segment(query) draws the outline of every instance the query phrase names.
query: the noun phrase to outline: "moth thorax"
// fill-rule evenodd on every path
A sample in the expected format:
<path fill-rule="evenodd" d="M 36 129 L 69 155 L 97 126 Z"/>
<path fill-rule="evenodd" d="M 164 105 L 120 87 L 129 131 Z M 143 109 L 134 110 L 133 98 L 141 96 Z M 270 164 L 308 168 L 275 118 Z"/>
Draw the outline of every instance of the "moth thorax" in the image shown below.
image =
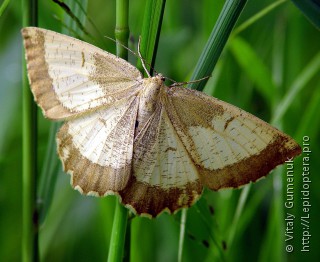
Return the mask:
<path fill-rule="evenodd" d="M 136 130 L 136 131 L 140 131 L 140 129 L 146 122 L 151 116 L 154 112 L 157 106 L 157 103 L 159 103 L 161 87 L 163 84 L 163 80 L 158 76 L 155 77 L 143 79 L 143 88 L 140 93 L 140 99 L 137 119 Z"/>
<path fill-rule="evenodd" d="M 150 112 L 154 112 L 159 96 L 160 90 L 163 83 L 164 82 L 157 77 L 151 77 L 153 78 L 148 78 L 143 80 L 143 88 L 140 95 L 140 101 L 139 112 L 141 108 L 143 111 Z"/>

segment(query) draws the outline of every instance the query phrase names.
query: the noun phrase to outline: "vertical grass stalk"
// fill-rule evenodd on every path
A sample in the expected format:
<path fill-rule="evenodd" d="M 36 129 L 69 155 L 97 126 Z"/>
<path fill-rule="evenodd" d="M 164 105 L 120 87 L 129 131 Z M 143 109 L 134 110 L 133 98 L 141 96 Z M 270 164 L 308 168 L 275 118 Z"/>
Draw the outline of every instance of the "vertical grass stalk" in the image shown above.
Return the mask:
<path fill-rule="evenodd" d="M 129 31 L 128 20 L 129 4 L 128 0 L 117 0 L 116 3 L 116 20 L 115 33 L 115 37 L 117 41 L 117 56 L 122 58 L 126 60 L 128 59 L 128 51 L 122 46 L 128 46 Z"/>
<path fill-rule="evenodd" d="M 22 124 L 23 128 L 22 133 L 22 156 L 23 160 L 22 167 L 22 262 L 37 261 L 39 260 L 38 235 L 38 218 L 36 206 L 37 156 L 37 109 L 31 92 L 28 83 L 26 71 L 26 66 L 24 56 L 23 59 L 23 78 L 22 119 L 23 123 Z M 37 26 L 37 0 L 22 0 L 23 26 Z"/>
<path fill-rule="evenodd" d="M 184 241 L 185 237 L 185 231 L 187 215 L 187 209 L 185 208 L 183 208 L 181 212 L 180 227 L 179 241 L 178 256 L 178 262 L 182 262 L 183 250 Z"/>
<path fill-rule="evenodd" d="M 126 237 L 126 230 L 127 224 L 128 210 L 122 205 L 121 205 L 118 200 L 116 203 L 114 219 L 109 249 L 108 262 L 118 262 L 123 261 L 124 248 Z"/>
<path fill-rule="evenodd" d="M 123 261 L 123 252 L 126 239 L 126 230 L 127 226 L 128 210 L 124 206 L 119 203 L 118 198 L 116 203 L 114 219 L 111 237 L 109 249 L 108 261 L 110 262 Z M 128 56 L 128 51 L 123 47 L 128 45 L 129 30 L 128 23 L 128 14 L 129 4 L 128 0 L 116 0 L 116 18 L 115 37 L 117 41 L 117 56 L 127 60 Z"/>

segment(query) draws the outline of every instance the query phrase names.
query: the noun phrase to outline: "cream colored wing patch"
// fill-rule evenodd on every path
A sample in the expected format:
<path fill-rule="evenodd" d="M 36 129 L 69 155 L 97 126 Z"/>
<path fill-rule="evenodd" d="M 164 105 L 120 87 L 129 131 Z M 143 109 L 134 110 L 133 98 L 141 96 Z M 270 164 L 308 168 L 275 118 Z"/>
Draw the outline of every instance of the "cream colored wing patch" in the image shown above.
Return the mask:
<path fill-rule="evenodd" d="M 118 191 L 124 188 L 128 181 L 131 173 L 131 164 L 132 160 L 135 119 L 137 112 L 139 102 L 137 96 L 130 99 L 123 99 L 109 107 L 67 122 L 63 126 L 60 130 L 57 136 L 58 151 L 61 159 L 64 165 L 64 170 L 72 175 L 72 185 L 82 193 L 90 194 L 104 195 L 110 193 L 110 191 Z"/>
<path fill-rule="evenodd" d="M 154 113 L 135 139 L 134 144 L 133 167 L 132 177 L 124 191 L 120 192 L 123 202 L 128 205 L 133 207 L 137 213 L 148 214 L 155 216 L 162 211 L 165 210 L 172 212 L 182 207 L 189 207 L 198 199 L 201 194 L 202 190 L 197 169 L 171 123 L 166 111 L 162 104 L 158 103 Z"/>
<path fill-rule="evenodd" d="M 138 181 L 146 183 L 152 186 L 159 186 L 164 189 L 168 189 L 172 187 L 182 187 L 189 182 L 193 182 L 198 180 L 197 170 L 193 164 L 192 160 L 178 137 L 164 108 L 159 105 L 154 114 L 149 121 L 144 127 L 142 131 L 135 139 L 134 146 L 133 173 L 137 180 Z"/>
<path fill-rule="evenodd" d="M 140 72 L 134 67 L 126 61 L 89 44 L 73 38 L 57 33 L 48 30 L 30 27 L 22 29 L 26 53 L 29 81 L 36 101 L 42 109 L 45 116 L 51 119 L 63 119 L 83 112 L 88 110 L 92 110 L 100 106 L 110 104 L 120 99 L 134 95 L 140 90 L 142 79 Z"/>
<path fill-rule="evenodd" d="M 293 157 L 301 152 L 299 145 L 291 138 L 258 118 L 242 110 L 231 105 L 197 91 L 181 88 L 168 88 L 167 93 L 168 98 L 166 105 L 170 119 L 174 127 L 182 142 L 198 168 L 201 179 L 204 184 L 210 188 L 216 190 L 225 187 L 238 187 L 251 181 L 255 181 L 264 176 L 279 164 L 284 162 L 288 158 Z"/>

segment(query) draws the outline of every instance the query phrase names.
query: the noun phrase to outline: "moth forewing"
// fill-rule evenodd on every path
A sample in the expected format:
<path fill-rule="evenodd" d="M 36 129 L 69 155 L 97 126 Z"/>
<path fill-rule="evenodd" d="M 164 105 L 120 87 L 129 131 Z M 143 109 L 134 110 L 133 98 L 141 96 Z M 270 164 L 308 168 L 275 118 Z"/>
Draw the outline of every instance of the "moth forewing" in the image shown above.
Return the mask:
<path fill-rule="evenodd" d="M 28 73 L 31 89 L 34 95 L 35 100 L 42 109 L 45 116 L 50 119 L 61 120 L 70 118 L 106 105 L 112 104 L 118 100 L 135 95 L 141 88 L 142 77 L 140 72 L 130 64 L 124 60 L 104 51 L 97 47 L 74 38 L 47 30 L 33 27 L 28 27 L 22 29 L 26 54 Z"/>
<path fill-rule="evenodd" d="M 190 90 L 182 88 L 175 88 L 168 91 L 168 101 L 167 105 L 170 119 L 176 130 L 198 169 L 202 183 L 208 187 L 215 190 L 228 187 L 238 187 L 242 185 L 258 179 L 266 175 L 275 167 L 290 158 L 300 154 L 302 149 L 292 138 L 256 117 L 232 105 L 194 90 Z"/>

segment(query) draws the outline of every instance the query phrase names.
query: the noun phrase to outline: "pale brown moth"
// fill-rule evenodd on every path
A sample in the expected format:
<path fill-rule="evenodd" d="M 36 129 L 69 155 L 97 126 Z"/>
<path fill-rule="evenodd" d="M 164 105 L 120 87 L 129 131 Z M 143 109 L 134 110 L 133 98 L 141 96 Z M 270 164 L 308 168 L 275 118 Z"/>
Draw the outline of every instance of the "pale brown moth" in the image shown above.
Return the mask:
<path fill-rule="evenodd" d="M 144 78 L 138 70 L 126 61 L 85 42 L 67 36 L 43 29 L 29 27 L 22 30 L 26 55 L 29 82 L 36 102 L 41 108 L 45 117 L 52 120 L 65 121 L 57 135 L 58 153 L 65 171 L 70 174 L 72 186 L 83 194 L 98 196 L 113 194 L 119 195 L 122 203 L 138 214 L 154 217 L 163 211 L 173 212 L 183 207 L 189 207 L 200 197 L 204 186 L 214 190 L 231 187 L 236 188 L 265 176 L 274 168 L 288 159 L 301 154 L 301 148 L 292 138 L 252 115 L 236 107 L 200 92 L 177 86 L 165 86 L 162 75 Z"/>

